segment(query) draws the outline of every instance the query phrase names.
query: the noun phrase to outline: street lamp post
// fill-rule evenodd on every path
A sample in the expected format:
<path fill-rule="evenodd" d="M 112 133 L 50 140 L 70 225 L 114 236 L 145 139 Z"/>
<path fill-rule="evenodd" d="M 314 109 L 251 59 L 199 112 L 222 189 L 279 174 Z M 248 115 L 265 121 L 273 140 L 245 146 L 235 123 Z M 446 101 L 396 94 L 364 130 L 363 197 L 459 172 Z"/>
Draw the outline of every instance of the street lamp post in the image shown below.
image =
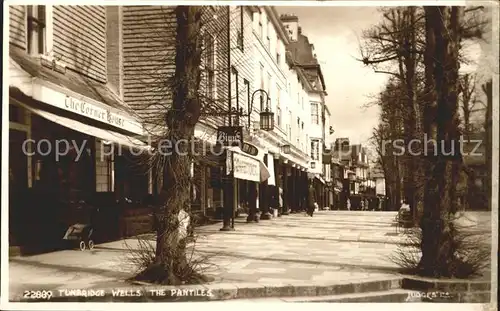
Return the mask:
<path fill-rule="evenodd" d="M 266 97 L 266 108 L 260 112 L 260 130 L 270 131 L 274 129 L 274 114 L 269 107 L 270 99 L 268 94 L 265 90 L 259 89 L 254 91 L 251 97 L 252 100 L 248 103 L 248 110 L 246 113 L 243 108 L 239 107 L 238 98 L 236 107 L 232 107 L 231 100 L 229 100 L 229 107 L 227 111 L 221 111 L 221 107 L 212 102 L 210 102 L 201 108 L 200 116 L 223 117 L 227 117 L 229 125 L 231 128 L 233 117 L 236 117 L 238 124 L 240 117 L 247 117 L 248 127 L 250 129 L 251 121 L 251 115 L 253 111 L 253 102 L 255 94 L 261 93 L 260 101 L 263 108 L 264 100 L 264 94 Z M 235 194 L 233 193 L 235 189 L 234 180 L 234 165 L 232 165 L 232 170 L 223 181 L 224 197 L 223 227 L 219 230 L 224 231 L 230 231 L 234 230 L 235 205 Z M 228 93 L 231 99 L 230 78 L 229 76 Z M 227 161 L 224 161 L 223 169 L 225 173 L 227 170 Z M 233 155 L 225 151 L 226 158 Z"/>
<path fill-rule="evenodd" d="M 260 116 L 260 130 L 271 131 L 274 129 L 274 114 L 271 110 L 270 105 L 270 99 L 269 95 L 265 90 L 261 89 L 256 89 L 252 94 L 250 103 L 252 108 L 253 106 L 254 96 L 258 93 L 260 93 L 260 105 L 261 109 Z M 264 109 L 264 94 L 266 97 L 266 105 Z M 248 118 L 248 122 L 251 123 L 251 116 L 249 113 Z"/>
<path fill-rule="evenodd" d="M 280 146 L 280 151 L 285 154 L 290 154 L 291 152 L 291 146 L 289 144 L 285 144 Z"/>

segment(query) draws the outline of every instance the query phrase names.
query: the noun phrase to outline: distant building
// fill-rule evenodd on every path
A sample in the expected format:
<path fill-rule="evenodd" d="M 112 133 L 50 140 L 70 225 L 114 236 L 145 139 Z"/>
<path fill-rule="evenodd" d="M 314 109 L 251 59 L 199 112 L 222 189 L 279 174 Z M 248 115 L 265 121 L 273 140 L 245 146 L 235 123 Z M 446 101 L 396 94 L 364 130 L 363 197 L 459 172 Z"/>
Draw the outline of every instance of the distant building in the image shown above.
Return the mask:
<path fill-rule="evenodd" d="M 375 189 L 375 193 L 376 195 L 385 196 L 386 194 L 386 190 L 385 177 L 382 168 L 377 165 L 371 169 L 371 172 L 370 177 L 374 182 Z"/>
<path fill-rule="evenodd" d="M 325 178 L 329 179 L 330 169 L 328 162 L 328 170 L 323 161 L 323 155 L 326 148 L 326 132 L 329 131 L 329 119 L 327 127 L 326 121 L 330 116 L 330 111 L 325 107 L 326 87 L 321 67 L 317 59 L 313 44 L 309 40 L 307 36 L 303 34 L 302 29 L 299 24 L 299 20 L 296 15 L 280 15 L 280 19 L 289 37 L 290 44 L 287 47 L 287 58 L 295 71 L 299 77 L 301 88 L 297 88 L 297 93 L 296 100 L 300 110 L 304 111 L 303 115 L 297 117 L 297 125 L 300 132 L 306 136 L 303 142 L 311 157 L 308 169 L 309 174 L 312 178 L 316 190 L 317 200 L 320 207 L 325 207 L 330 205 L 330 196 L 328 192 L 328 187 Z"/>

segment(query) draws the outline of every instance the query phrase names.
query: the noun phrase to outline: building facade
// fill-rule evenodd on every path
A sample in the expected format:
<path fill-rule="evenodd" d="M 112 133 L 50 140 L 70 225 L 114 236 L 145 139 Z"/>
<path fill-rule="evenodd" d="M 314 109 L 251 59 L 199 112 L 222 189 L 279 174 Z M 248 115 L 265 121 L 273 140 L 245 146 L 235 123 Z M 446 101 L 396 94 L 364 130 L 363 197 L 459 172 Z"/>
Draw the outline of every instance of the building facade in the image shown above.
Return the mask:
<path fill-rule="evenodd" d="M 347 199 L 351 200 L 351 209 L 357 209 L 361 208 L 361 200 L 375 196 L 375 179 L 370 168 L 369 159 L 367 151 L 361 144 L 351 145 L 348 138 L 337 138 L 334 144 L 332 156 L 332 163 L 335 163 L 335 168 L 343 171 L 342 189 L 340 192 L 340 205 L 345 208 Z"/>
<path fill-rule="evenodd" d="M 329 113 L 325 103 L 326 91 L 326 87 L 321 68 L 316 55 L 313 44 L 311 44 L 308 38 L 303 32 L 297 16 L 291 15 L 282 15 L 281 20 L 287 30 L 290 39 L 290 43 L 288 49 L 292 65 L 298 75 L 302 92 L 298 92 L 298 103 L 301 107 L 304 114 L 300 117 L 298 117 L 299 129 L 305 137 L 301 137 L 304 141 L 306 151 L 310 154 L 310 161 L 308 167 L 309 177 L 314 185 L 317 198 L 318 205 L 322 208 L 329 206 L 329 193 L 325 177 L 325 167 L 323 164 L 323 154 L 326 149 L 325 140 L 327 136 L 326 120 Z M 303 124 L 306 124 L 305 129 Z"/>
<path fill-rule="evenodd" d="M 15 5 L 9 7 L 9 115 L 10 151 L 9 158 L 11 230 L 11 245 L 40 244 L 41 239 L 59 242 L 69 224 L 80 222 L 91 222 L 95 224 L 96 241 L 115 239 L 152 230 L 153 222 L 151 215 L 155 196 L 161 187 L 162 179 L 138 153 L 146 153 L 152 150 L 148 144 L 165 132 L 165 114 L 172 102 L 172 78 L 175 67 L 175 36 L 176 27 L 175 6 L 68 6 L 58 5 L 36 6 Z M 305 210 L 307 201 L 308 173 L 323 183 L 328 170 L 323 165 L 322 153 L 328 116 L 324 103 L 324 83 L 319 65 L 300 62 L 294 48 L 296 44 L 274 7 L 244 6 L 204 6 L 201 33 L 203 50 L 200 95 L 204 105 L 226 112 L 231 108 L 241 108 L 250 115 L 250 122 L 238 117 L 203 115 L 195 128 L 195 137 L 211 146 L 215 145 L 217 128 L 226 125 L 238 125 L 244 127 L 244 141 L 258 148 L 258 154 L 251 158 L 242 150 L 231 150 L 239 162 L 231 164 L 235 180 L 232 187 L 223 188 L 221 176 L 226 176 L 219 158 L 215 160 L 204 154 L 192 164 L 192 211 L 203 215 L 216 214 L 231 200 L 234 206 L 251 205 L 268 215 L 269 207 L 280 208 L 280 192 L 283 200 L 283 212 Z M 274 113 L 274 130 L 264 131 L 259 129 L 259 113 L 267 109 Z M 68 146 L 64 152 L 39 152 L 39 145 L 44 143 L 66 147 L 66 141 Z M 318 189 L 315 200 L 323 206 L 328 203 L 323 189 Z M 261 179 L 258 172 L 263 168 L 269 172 L 269 178 Z M 243 167 L 253 167 L 252 173 L 236 172 Z M 260 101 L 264 90 L 269 100 Z M 28 224 L 32 231 L 20 230 Z"/>
<path fill-rule="evenodd" d="M 268 109 L 274 113 L 274 129 L 270 131 L 260 131 L 258 122 L 253 123 L 250 140 L 263 150 L 265 161 L 271 171 L 271 177 L 258 188 L 259 207 L 263 212 L 264 219 L 269 218 L 267 211 L 268 207 L 280 208 L 280 187 L 281 189 L 282 212 L 286 214 L 288 210 L 296 211 L 305 207 L 305 192 L 300 191 L 305 181 L 308 156 L 305 151 L 304 140 L 295 119 L 302 111 L 296 109 L 295 102 L 291 95 L 293 81 L 297 79 L 295 72 L 291 70 L 289 60 L 286 53 L 289 39 L 274 7 L 253 6 L 249 7 L 252 12 L 252 20 L 251 35 L 253 47 L 252 61 L 246 63 L 253 67 L 254 76 L 252 82 L 253 114 L 258 118 L 252 118 L 252 122 L 258 120 L 259 113 Z"/>
<path fill-rule="evenodd" d="M 134 170 L 124 163 L 133 161 L 132 150 L 148 150 L 146 144 L 139 139 L 144 133 L 141 118 L 122 99 L 119 93 L 112 64 L 119 62 L 111 44 L 107 38 L 113 30 L 108 25 L 108 8 L 103 6 L 16 5 L 9 8 L 9 144 L 10 237 L 11 245 L 28 248 L 43 245 L 50 248 L 58 246 L 68 227 L 75 223 L 93 223 L 95 227 L 96 241 L 113 239 L 126 234 L 128 223 L 122 212 L 125 206 L 146 205 L 152 192 L 151 177 L 138 162 Z"/>
<path fill-rule="evenodd" d="M 176 23 L 175 6 L 125 6 L 117 8 L 118 12 L 115 24 L 122 28 L 121 51 L 123 62 L 123 71 L 122 75 L 124 100 L 143 118 L 146 130 L 153 139 L 164 134 L 166 127 L 164 116 L 171 106 L 173 85 L 168 81 L 173 81 L 175 70 Z M 230 7 L 214 6 L 203 6 L 201 28 L 202 46 L 201 78 L 199 95 L 204 106 L 211 105 L 222 111 L 226 111 L 234 99 L 230 99 L 230 88 L 228 84 L 230 77 L 234 72 L 229 64 L 229 53 L 231 48 L 228 35 L 229 20 L 231 12 Z M 219 162 L 208 161 L 207 154 L 201 154 L 192 165 L 192 197 L 191 212 L 200 214 L 215 213 L 224 206 L 224 197 L 220 180 L 222 169 Z M 195 129 L 195 138 L 212 147 L 216 144 L 216 131 L 219 126 L 228 125 L 228 117 L 220 116 L 202 116 Z"/>

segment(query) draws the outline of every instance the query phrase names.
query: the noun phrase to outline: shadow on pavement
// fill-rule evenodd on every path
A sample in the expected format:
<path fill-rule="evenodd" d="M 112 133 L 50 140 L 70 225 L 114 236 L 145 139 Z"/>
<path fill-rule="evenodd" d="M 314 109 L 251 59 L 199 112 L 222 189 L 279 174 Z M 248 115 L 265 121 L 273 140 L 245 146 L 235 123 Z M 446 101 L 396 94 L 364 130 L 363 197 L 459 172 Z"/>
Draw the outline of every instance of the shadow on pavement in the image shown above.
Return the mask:
<path fill-rule="evenodd" d="M 403 242 L 395 241 L 387 241 L 375 240 L 353 239 L 343 239 L 337 238 L 319 237 L 297 236 L 282 235 L 268 234 L 248 233 L 232 232 L 228 233 L 228 235 L 234 235 L 249 236 L 253 237 L 258 236 L 267 238 L 286 239 L 293 239 L 310 240 L 321 241 L 344 242 L 354 242 L 361 243 L 384 244 L 388 244 L 401 245 Z"/>
<path fill-rule="evenodd" d="M 121 279 L 130 277 L 130 273 L 110 270 L 105 269 L 93 268 L 81 266 L 67 266 L 67 265 L 43 263 L 34 261 L 20 260 L 12 257 L 9 261 L 17 263 L 23 265 L 28 265 L 37 267 L 42 268 L 54 269 L 63 272 L 69 272 L 67 273 L 76 272 L 80 272 L 92 274 L 95 274 L 112 278 L 121 278 Z"/>
<path fill-rule="evenodd" d="M 288 263 L 308 264 L 316 266 L 320 265 L 323 266 L 339 267 L 357 269 L 357 271 L 361 271 L 360 269 L 367 271 L 368 270 L 373 271 L 393 273 L 399 273 L 399 269 L 396 267 L 373 266 L 373 264 L 367 265 L 358 264 L 340 263 L 326 262 L 310 260 L 292 259 L 264 257 L 260 257 L 243 254 L 228 253 L 223 251 L 217 252 L 219 253 L 208 251 L 202 250 L 198 250 L 198 252 L 208 254 L 214 254 L 212 255 L 245 259 L 249 259 L 261 261 L 279 262 Z"/>

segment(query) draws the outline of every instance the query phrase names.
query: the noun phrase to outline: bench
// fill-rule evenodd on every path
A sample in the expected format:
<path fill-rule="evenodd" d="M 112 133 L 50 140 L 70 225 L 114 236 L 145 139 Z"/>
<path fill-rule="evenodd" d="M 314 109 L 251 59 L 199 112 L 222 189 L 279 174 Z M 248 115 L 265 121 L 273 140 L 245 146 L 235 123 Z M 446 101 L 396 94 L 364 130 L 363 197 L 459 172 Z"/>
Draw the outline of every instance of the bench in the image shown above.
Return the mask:
<path fill-rule="evenodd" d="M 405 233 L 407 232 L 407 229 L 412 227 L 413 226 L 413 222 L 412 215 L 410 211 L 399 211 L 395 218 L 396 224 L 396 232 L 400 232 L 400 229 L 403 228 Z"/>

